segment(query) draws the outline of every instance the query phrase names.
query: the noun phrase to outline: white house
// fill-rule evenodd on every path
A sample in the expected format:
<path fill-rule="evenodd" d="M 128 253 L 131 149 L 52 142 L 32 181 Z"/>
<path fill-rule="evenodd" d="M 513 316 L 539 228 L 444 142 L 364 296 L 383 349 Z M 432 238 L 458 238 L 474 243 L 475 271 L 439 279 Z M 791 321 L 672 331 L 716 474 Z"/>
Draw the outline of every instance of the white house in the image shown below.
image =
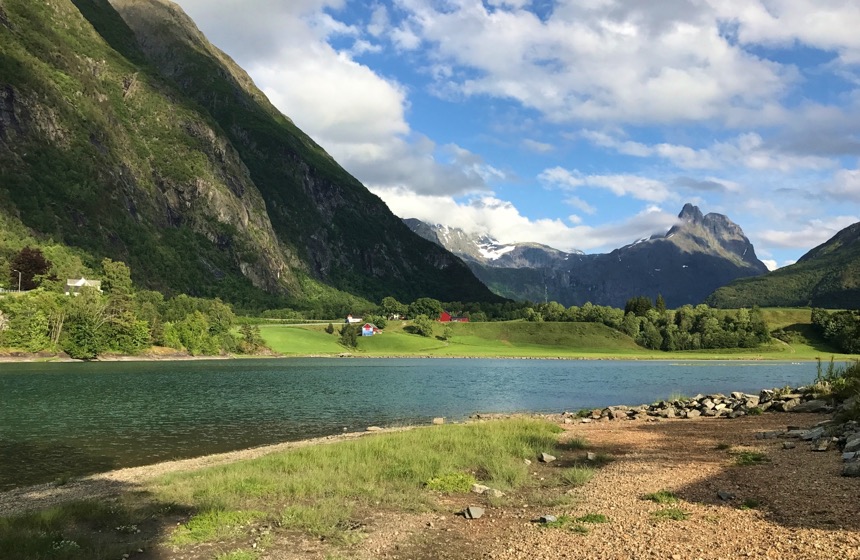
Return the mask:
<path fill-rule="evenodd" d="M 78 295 L 83 287 L 91 287 L 96 289 L 101 292 L 101 280 L 88 280 L 83 277 L 79 279 L 68 279 L 67 281 L 65 295 Z"/>

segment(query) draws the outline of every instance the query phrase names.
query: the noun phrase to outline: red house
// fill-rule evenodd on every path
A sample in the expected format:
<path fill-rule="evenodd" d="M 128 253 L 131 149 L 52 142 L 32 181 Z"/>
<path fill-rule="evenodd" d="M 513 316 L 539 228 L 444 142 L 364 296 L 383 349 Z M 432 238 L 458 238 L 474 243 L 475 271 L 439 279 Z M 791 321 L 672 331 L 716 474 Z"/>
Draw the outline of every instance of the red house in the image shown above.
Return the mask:
<path fill-rule="evenodd" d="M 365 323 L 362 327 L 362 336 L 373 336 L 377 334 L 381 334 L 381 329 L 370 323 Z"/>
<path fill-rule="evenodd" d="M 448 311 L 441 311 L 438 321 L 443 323 L 452 322 L 469 323 L 469 317 L 457 316 L 452 316 Z"/>

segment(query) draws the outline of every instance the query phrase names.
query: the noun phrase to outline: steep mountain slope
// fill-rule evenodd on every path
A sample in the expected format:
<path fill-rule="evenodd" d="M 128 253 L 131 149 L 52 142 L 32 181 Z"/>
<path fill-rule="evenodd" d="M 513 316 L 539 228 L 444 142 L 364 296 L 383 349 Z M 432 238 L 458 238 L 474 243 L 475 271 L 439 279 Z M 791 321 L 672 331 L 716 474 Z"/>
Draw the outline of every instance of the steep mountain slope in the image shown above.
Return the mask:
<path fill-rule="evenodd" d="M 754 305 L 790 307 L 803 306 L 860 309 L 860 223 L 856 223 L 842 230 L 828 241 L 805 254 L 797 263 L 774 271 L 762 277 L 739 280 L 717 290 L 707 300 L 710 305 L 729 308 Z"/>
<path fill-rule="evenodd" d="M 740 228 L 724 215 L 716 214 L 703 215 L 697 207 L 686 204 L 679 215 L 679 222 L 665 234 L 641 240 L 606 254 L 566 253 L 534 244 L 507 245 L 496 249 L 497 258 L 476 258 L 472 250 L 464 251 L 463 247 L 477 247 L 482 243 L 480 238 L 472 238 L 468 243 L 462 240 L 469 236 L 463 232 L 452 234 L 452 230 L 406 220 L 414 231 L 444 245 L 463 258 L 479 278 L 497 293 L 512 298 L 536 301 L 553 300 L 566 305 L 580 305 L 589 301 L 595 304 L 621 306 L 631 297 L 642 295 L 653 297 L 662 294 L 667 304 L 674 307 L 689 303 L 699 303 L 717 287 L 727 284 L 736 278 L 764 274 L 767 269 L 756 257 L 753 247 Z M 445 243 L 446 239 L 459 239 L 459 245 Z"/>
<path fill-rule="evenodd" d="M 413 234 L 382 203 L 270 104 L 242 69 L 207 41 L 178 6 L 164 0 L 55 0 L 48 2 L 0 0 L 0 204 L 13 220 L 19 220 L 33 232 L 82 249 L 93 263 L 104 255 L 130 263 L 136 281 L 153 288 L 238 299 L 266 300 L 266 293 L 299 299 L 321 293 L 319 282 L 369 299 L 392 295 L 407 301 L 423 295 L 448 300 L 482 300 L 495 298 L 458 258 Z"/>

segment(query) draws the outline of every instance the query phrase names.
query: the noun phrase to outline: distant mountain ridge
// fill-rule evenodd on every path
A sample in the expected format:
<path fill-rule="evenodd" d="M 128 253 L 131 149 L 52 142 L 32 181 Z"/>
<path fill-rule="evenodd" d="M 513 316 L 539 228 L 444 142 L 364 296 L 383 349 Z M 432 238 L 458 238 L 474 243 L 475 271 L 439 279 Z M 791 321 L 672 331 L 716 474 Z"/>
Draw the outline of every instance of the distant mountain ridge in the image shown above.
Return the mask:
<path fill-rule="evenodd" d="M 717 290 L 706 300 L 709 304 L 718 307 L 732 308 L 751 305 L 787 307 L 809 306 L 839 309 L 860 309 L 860 221 L 843 229 L 828 241 L 810 250 L 793 265 L 787 266 L 760 277 L 739 280 Z"/>
<path fill-rule="evenodd" d="M 641 295 L 655 298 L 659 293 L 671 307 L 700 303 L 714 290 L 738 278 L 764 274 L 768 269 L 756 256 L 754 248 L 739 226 L 722 214 L 712 213 L 705 215 L 694 205 L 686 204 L 678 215 L 678 223 L 665 233 L 640 240 L 606 254 L 568 253 L 535 243 L 500 244 L 484 236 L 471 236 L 462 230 L 437 225 L 433 226 L 410 218 L 404 221 L 416 233 L 447 248 L 464 260 L 481 280 L 497 293 L 513 299 L 538 301 L 553 300 L 566 305 L 581 305 L 587 302 L 603 305 L 623 306 L 628 299 Z"/>

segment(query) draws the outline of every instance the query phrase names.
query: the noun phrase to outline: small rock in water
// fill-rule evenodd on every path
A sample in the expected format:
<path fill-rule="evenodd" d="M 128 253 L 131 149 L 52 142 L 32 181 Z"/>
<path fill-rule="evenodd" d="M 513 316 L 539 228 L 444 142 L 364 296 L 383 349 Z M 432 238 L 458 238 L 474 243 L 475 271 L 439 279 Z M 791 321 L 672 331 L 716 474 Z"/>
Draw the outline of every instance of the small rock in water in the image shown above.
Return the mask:
<path fill-rule="evenodd" d="M 463 511 L 465 519 L 478 519 L 483 516 L 484 512 L 483 508 L 475 506 L 469 506 Z"/>
<path fill-rule="evenodd" d="M 553 515 L 544 515 L 539 518 L 539 522 L 544 524 L 556 522 L 557 521 L 557 517 Z"/>
<path fill-rule="evenodd" d="M 545 453 L 541 453 L 539 459 L 541 462 L 548 463 L 552 462 L 556 460 L 556 457 L 552 455 Z"/>

